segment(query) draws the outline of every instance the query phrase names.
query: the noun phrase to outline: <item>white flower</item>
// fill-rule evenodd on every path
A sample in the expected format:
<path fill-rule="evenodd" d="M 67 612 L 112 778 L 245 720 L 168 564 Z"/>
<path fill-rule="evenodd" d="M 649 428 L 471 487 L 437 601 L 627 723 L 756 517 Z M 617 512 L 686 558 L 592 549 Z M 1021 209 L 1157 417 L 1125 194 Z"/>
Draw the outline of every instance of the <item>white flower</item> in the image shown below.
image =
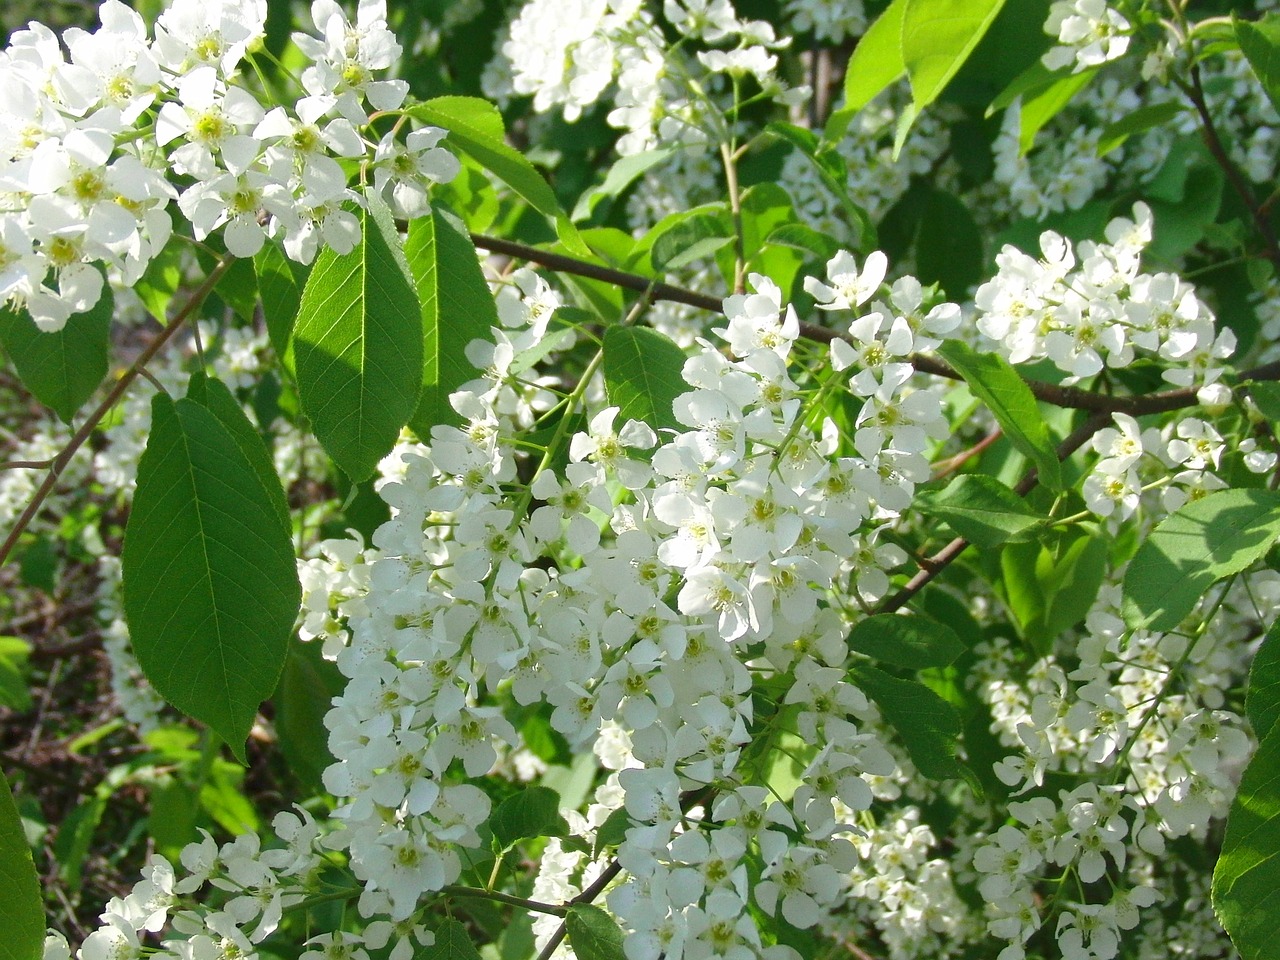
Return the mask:
<path fill-rule="evenodd" d="M 864 303 L 874 296 L 884 280 L 887 269 L 887 257 L 879 250 L 868 255 L 860 272 L 852 255 L 842 249 L 827 264 L 827 272 L 830 285 L 824 284 L 811 276 L 804 279 L 804 288 L 817 302 L 821 309 L 851 309 Z"/>

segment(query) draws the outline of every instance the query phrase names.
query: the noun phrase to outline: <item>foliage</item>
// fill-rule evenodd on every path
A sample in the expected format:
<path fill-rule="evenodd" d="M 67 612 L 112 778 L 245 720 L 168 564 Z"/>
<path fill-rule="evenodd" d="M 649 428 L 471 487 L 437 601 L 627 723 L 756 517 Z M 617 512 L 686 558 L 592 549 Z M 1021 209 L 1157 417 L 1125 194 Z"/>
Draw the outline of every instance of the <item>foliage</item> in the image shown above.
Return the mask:
<path fill-rule="evenodd" d="M 0 343 L 12 369 L 0 381 L 3 636 L 0 640 L 0 879 L 14 960 L 499 958 L 503 960 L 858 957 L 1081 960 L 1270 956 L 1277 925 L 1278 727 L 1280 236 L 1276 4 L 1170 0 L 740 0 L 412 3 L 405 0 L 103 2 L 97 26 L 13 24 L 0 61 Z"/>

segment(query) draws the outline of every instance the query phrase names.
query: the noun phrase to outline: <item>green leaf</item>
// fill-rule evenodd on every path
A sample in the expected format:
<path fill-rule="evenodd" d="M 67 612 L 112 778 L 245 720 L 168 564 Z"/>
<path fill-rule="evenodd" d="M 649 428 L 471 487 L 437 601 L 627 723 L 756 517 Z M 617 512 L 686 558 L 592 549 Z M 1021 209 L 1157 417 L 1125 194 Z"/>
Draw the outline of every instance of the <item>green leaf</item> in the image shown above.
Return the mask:
<path fill-rule="evenodd" d="M 1010 106 L 1018 98 L 1043 90 L 1065 76 L 1065 72 L 1050 70 L 1038 58 L 1015 76 L 1003 90 L 993 99 L 984 112 L 984 116 L 988 118 Z"/>
<path fill-rule="evenodd" d="M 24 384 L 39 401 L 53 410 L 67 424 L 107 375 L 113 300 L 111 290 L 105 286 L 97 305 L 84 314 L 72 316 L 62 330 L 50 333 L 41 331 L 30 317 L 7 308 L 0 308 L 0 341 Z"/>
<path fill-rule="evenodd" d="M 847 638 L 850 649 L 886 663 L 911 669 L 946 666 L 955 661 L 967 648 L 953 630 L 944 624 L 922 614 L 880 614 L 867 617 L 854 625 Z"/>
<path fill-rule="evenodd" d="M 923 775 L 934 781 L 964 777 L 979 794 L 980 789 L 973 775 L 956 757 L 958 740 L 962 727 L 960 717 L 952 706 L 923 684 L 915 681 L 900 679 L 871 666 L 858 665 L 851 669 L 851 679 L 870 698 L 875 701 L 885 720 L 896 730 L 912 761 Z"/>
<path fill-rule="evenodd" d="M 528 159 L 505 142 L 505 130 L 501 115 L 496 106 L 480 98 L 460 96 L 441 96 L 413 106 L 407 111 L 410 116 L 448 130 L 448 136 L 442 144 L 447 148 L 456 148 L 466 153 L 500 179 L 538 211 L 554 221 L 561 241 L 578 256 L 592 256 L 549 185 Z"/>
<path fill-rule="evenodd" d="M 571 215 L 572 221 L 579 222 L 590 218 L 595 208 L 602 200 L 616 198 L 648 171 L 664 161 L 674 152 L 672 148 L 660 148 L 620 158 L 610 169 L 603 182 L 587 191 L 578 200 Z"/>
<path fill-rule="evenodd" d="M 705 257 L 711 257 L 720 249 L 733 242 L 733 235 L 721 217 L 715 214 L 694 211 L 671 223 L 660 232 L 655 232 L 651 250 L 651 261 L 656 271 L 671 271 L 676 270 Z"/>
<path fill-rule="evenodd" d="M 237 407 L 235 417 L 217 400 L 207 406 L 192 396 L 175 401 L 162 392 L 153 400 L 151 433 L 138 467 L 137 491 L 126 531 L 122 557 L 124 608 L 138 662 L 157 691 L 182 712 L 211 726 L 244 762 L 244 744 L 260 703 L 275 690 L 301 597 L 291 538 L 281 520 L 276 494 L 264 485 L 258 456 L 267 456 L 259 440 L 257 454 L 244 443 L 247 420 Z"/>
<path fill-rule="evenodd" d="M 946 521 L 958 534 L 977 546 L 986 548 L 998 546 L 1007 542 L 1020 542 L 1032 538 L 1044 525 L 1047 518 L 1032 509 L 1027 502 L 993 477 L 966 473 L 957 477 L 942 491 L 921 493 L 916 503 L 923 512 Z"/>
<path fill-rule="evenodd" d="M 1216 581 L 1248 568 L 1268 551 L 1280 533 L 1280 492 L 1255 489 L 1222 490 L 1189 503 L 1159 524 L 1137 551 L 1125 574 L 1123 613 L 1128 626 L 1165 632 L 1178 626 Z"/>
<path fill-rule="evenodd" d="M 1240 47 L 1275 109 L 1280 112 L 1280 14 L 1270 13 L 1260 20 L 1253 22 L 1238 19 L 1233 15 L 1235 34 Z"/>
<path fill-rule="evenodd" d="M 0 636 L 0 704 L 13 710 L 18 713 L 24 713 L 32 708 L 32 702 L 28 677 L 28 660 L 32 648 L 28 642 L 18 637 L 8 636 Z"/>
<path fill-rule="evenodd" d="M 901 56 L 911 84 L 914 105 L 918 111 L 936 100 L 985 34 L 1006 0 L 907 0 L 902 16 L 901 39 Z"/>
<path fill-rule="evenodd" d="M 167 324 L 167 308 L 183 281 L 186 252 L 180 244 L 169 243 L 162 247 L 150 261 L 142 276 L 133 287 L 148 312 L 162 325 Z"/>
<path fill-rule="evenodd" d="M 274 724 L 280 748 L 290 772 L 306 785 L 321 790 L 323 771 L 333 760 L 328 744 L 328 734 L 323 722 L 331 706 L 332 697 L 340 695 L 345 687 L 345 681 L 335 664 L 321 657 L 321 641 L 316 640 L 308 643 L 290 643 L 280 682 L 272 698 L 275 709 Z"/>
<path fill-rule="evenodd" d="M 860 39 L 846 68 L 844 86 L 845 104 L 831 115 L 824 132 L 825 140 L 836 141 L 843 137 L 853 117 L 882 91 L 906 72 L 902 49 L 902 37 L 904 14 L 909 0 L 894 0 Z"/>
<path fill-rule="evenodd" d="M 411 221 L 406 249 L 421 309 L 423 365 L 421 375 L 422 390 L 409 424 L 422 440 L 429 441 L 433 425 L 461 422 L 449 402 L 449 395 L 478 374 L 464 352 L 473 339 L 493 340 L 491 329 L 499 324 L 495 300 L 484 277 L 475 248 L 462 222 L 438 207 L 428 216 Z"/>
<path fill-rule="evenodd" d="M 938 283 L 948 298 L 961 301 L 985 275 L 986 265 L 983 247 L 984 237 L 965 203 L 953 194 L 940 190 L 929 190 L 920 219 L 915 246 L 918 279 L 925 283 Z"/>
<path fill-rule="evenodd" d="M 1212 900 L 1215 911 L 1243 960 L 1272 960 L 1276 955 L 1276 933 L 1280 928 L 1280 900 L 1277 896 L 1277 877 L 1280 873 L 1280 726 L 1274 726 L 1262 741 L 1244 773 L 1235 799 L 1230 809 L 1221 851 L 1213 873 Z"/>
<path fill-rule="evenodd" d="M 609 402 L 621 408 L 617 421 L 620 425 L 630 419 L 643 421 L 656 430 L 664 427 L 679 428 L 680 424 L 672 412 L 672 401 L 690 389 L 681 376 L 685 360 L 684 352 L 668 337 L 652 329 L 614 326 L 606 330 L 603 342 L 603 373 Z"/>
<path fill-rule="evenodd" d="M 624 806 L 612 811 L 596 832 L 594 853 L 597 857 L 603 849 L 621 844 L 632 824 L 631 819 Z"/>
<path fill-rule="evenodd" d="M 415 954 L 415 960 L 481 960 L 481 956 L 474 945 L 470 934 L 464 924 L 454 919 L 444 919 L 435 930 L 435 940 L 431 946 L 418 950 Z"/>
<path fill-rule="evenodd" d="M 623 934 L 613 917 L 600 907 L 585 903 L 578 903 L 569 907 L 566 919 L 566 926 L 569 943 L 578 960 L 625 960 L 623 949 Z"/>
<path fill-rule="evenodd" d="M 277 356 L 288 370 L 292 370 L 294 365 L 292 346 L 292 337 L 310 268 L 289 259 L 277 244 L 268 241 L 253 259 L 260 299 L 270 341 Z"/>
<path fill-rule="evenodd" d="M 422 321 L 417 295 L 389 209 L 373 194 L 368 195 L 369 212 L 361 211 L 361 241 L 349 254 L 337 254 L 327 248 L 320 253 L 303 292 L 293 341 L 300 400 L 316 437 L 338 466 L 357 483 L 371 476 L 379 462 L 394 446 L 400 430 L 414 413 L 422 379 Z"/>
<path fill-rule="evenodd" d="M 1280 620 L 1276 620 L 1271 626 L 1256 654 L 1250 669 L 1246 698 L 1246 713 L 1257 737 L 1261 740 L 1276 728 L 1276 722 L 1280 717 L 1280 641 L 1275 638 L 1280 635 Z"/>
<path fill-rule="evenodd" d="M 1007 599 L 1022 634 L 1037 654 L 1043 656 L 1051 651 L 1053 642 L 1060 634 L 1082 621 L 1095 601 L 1107 568 L 1109 543 L 1090 528 L 1073 533 L 1063 533 L 1055 543 L 1043 544 L 1038 542 L 1011 544 L 1004 548 L 1001 557 Z"/>
<path fill-rule="evenodd" d="M 1280 383 L 1264 381 L 1257 381 L 1248 383 L 1248 391 L 1263 417 L 1270 421 L 1280 421 Z"/>
<path fill-rule="evenodd" d="M 186 397 L 208 408 L 231 435 L 256 473 L 260 484 L 270 502 L 286 536 L 292 536 L 292 522 L 286 497 L 270 453 L 262 436 L 244 414 L 243 409 L 226 385 L 218 379 L 208 377 L 202 372 L 196 372 L 190 380 Z"/>
<path fill-rule="evenodd" d="M 6 778 L 0 771 L 0 904 L 4 905 L 4 937 L 0 939 L 0 960 L 38 960 L 43 952 L 45 925 L 40 884 L 18 810 Z"/>
<path fill-rule="evenodd" d="M 989 407 L 1014 447 L 1028 457 L 1037 468 L 1040 482 L 1056 492 L 1063 489 L 1058 459 L 1034 396 L 1027 385 L 1008 362 L 995 353 L 979 354 L 962 342 L 948 341 L 937 350 L 963 378 L 975 396 Z"/>
<path fill-rule="evenodd" d="M 508 848 L 518 841 L 538 837 L 560 835 L 568 831 L 567 825 L 560 813 L 560 798 L 556 791 L 543 786 L 534 786 L 522 790 L 499 803 L 490 816 L 489 825 L 495 839 L 502 850 Z"/>
<path fill-rule="evenodd" d="M 1025 155 L 1033 146 L 1038 132 L 1047 124 L 1081 91 L 1088 86 L 1098 71 L 1097 67 L 1059 77 L 1043 88 L 1024 98 L 1020 112 L 1020 153 Z"/>
<path fill-rule="evenodd" d="M 1131 136 L 1162 125 L 1179 116 L 1186 111 L 1187 107 L 1184 103 L 1175 100 L 1139 108 L 1107 126 L 1103 131 L 1096 152 L 1099 157 L 1104 156 L 1121 145 Z"/>

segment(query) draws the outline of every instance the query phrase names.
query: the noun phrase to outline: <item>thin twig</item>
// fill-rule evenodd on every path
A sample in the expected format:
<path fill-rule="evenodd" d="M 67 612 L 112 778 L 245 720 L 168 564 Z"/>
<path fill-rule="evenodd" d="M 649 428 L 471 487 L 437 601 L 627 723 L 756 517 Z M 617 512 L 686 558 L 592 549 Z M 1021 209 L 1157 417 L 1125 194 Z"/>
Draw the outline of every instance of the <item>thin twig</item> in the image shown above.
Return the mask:
<path fill-rule="evenodd" d="M 220 260 L 169 323 L 147 346 L 128 369 L 122 374 L 107 396 L 89 415 L 51 465 L 48 473 L 0 548 L 0 567 L 6 562 L 21 536 L 54 488 L 64 469 L 76 452 L 88 439 L 99 422 L 115 405 L 140 373 L 141 369 L 162 349 L 209 294 L 234 261 L 234 257 L 227 255 Z"/>
<path fill-rule="evenodd" d="M 1201 120 L 1202 139 L 1234 190 L 1249 211 L 1255 227 L 1266 245 L 1267 257 L 1280 267 L 1280 242 L 1264 209 L 1254 196 L 1252 190 L 1238 167 L 1231 159 L 1221 139 L 1208 107 L 1198 62 L 1190 66 L 1190 85 L 1183 88 Z"/>

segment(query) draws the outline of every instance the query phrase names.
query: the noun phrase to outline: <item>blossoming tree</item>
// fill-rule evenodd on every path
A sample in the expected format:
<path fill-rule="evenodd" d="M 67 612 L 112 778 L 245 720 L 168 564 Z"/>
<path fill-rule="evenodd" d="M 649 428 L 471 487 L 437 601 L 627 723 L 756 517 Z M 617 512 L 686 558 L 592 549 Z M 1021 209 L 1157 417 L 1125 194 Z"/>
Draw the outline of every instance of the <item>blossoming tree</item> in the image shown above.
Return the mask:
<path fill-rule="evenodd" d="M 1280 18 L 1272 3 L 1175 0 L 802 0 L 734 6 L 727 0 L 483 0 L 446 4 L 177 0 L 150 13 L 105 0 L 93 28 L 20 28 L 0 55 L 0 341 L 27 397 L 0 478 L 7 523 L 0 562 L 57 554 L 87 570 L 119 721 L 75 748 L 117 734 L 168 760 L 128 773 L 148 794 L 142 875 L 95 904 L 77 877 L 118 779 L 61 826 L 29 803 L 39 771 L 0 751 L 0 887 L 12 960 L 268 960 L 962 958 L 1273 957 L 1280 876 L 1280 572 L 1278 181 Z M 15 720 L 34 709 L 10 681 L 56 684 L 25 661 L 36 651 L 19 636 L 0 646 L 1 703 Z M 282 759 L 281 789 L 248 800 L 237 768 Z M 40 587 L 24 572 L 13 610 Z"/>

